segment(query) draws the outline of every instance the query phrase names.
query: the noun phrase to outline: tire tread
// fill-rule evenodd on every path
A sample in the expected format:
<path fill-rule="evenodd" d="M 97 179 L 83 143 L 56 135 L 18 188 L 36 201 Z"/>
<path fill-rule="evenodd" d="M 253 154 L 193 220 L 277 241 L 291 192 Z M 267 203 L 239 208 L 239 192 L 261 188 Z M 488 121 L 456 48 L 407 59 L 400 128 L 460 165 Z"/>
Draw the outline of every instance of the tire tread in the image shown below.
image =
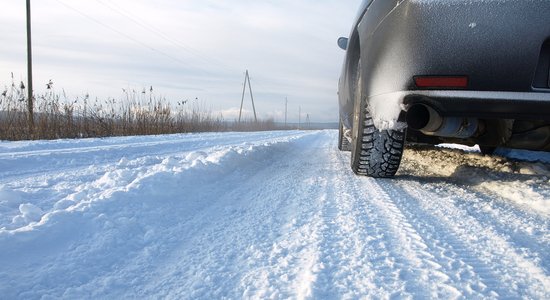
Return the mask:
<path fill-rule="evenodd" d="M 379 178 L 384 178 L 393 177 L 396 173 L 399 167 L 403 153 L 405 136 L 405 130 L 385 130 L 379 131 L 375 126 L 367 107 L 363 107 L 364 118 L 362 134 L 360 139 L 361 143 L 360 147 L 361 149 L 360 154 L 356 163 L 352 162 L 352 169 L 356 174 L 361 175 Z"/>

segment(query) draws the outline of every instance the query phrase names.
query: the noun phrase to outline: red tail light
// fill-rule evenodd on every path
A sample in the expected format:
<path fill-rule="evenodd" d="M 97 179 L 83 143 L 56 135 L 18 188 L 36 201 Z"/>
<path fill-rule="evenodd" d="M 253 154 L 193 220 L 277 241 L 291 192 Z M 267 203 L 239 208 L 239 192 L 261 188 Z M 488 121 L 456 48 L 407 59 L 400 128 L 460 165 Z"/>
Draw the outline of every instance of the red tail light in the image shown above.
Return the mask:
<path fill-rule="evenodd" d="M 448 88 L 454 89 L 459 88 L 464 89 L 462 88 L 467 88 L 468 84 L 468 76 L 415 76 L 414 79 L 416 86 L 420 88 L 445 88 L 450 89 Z"/>

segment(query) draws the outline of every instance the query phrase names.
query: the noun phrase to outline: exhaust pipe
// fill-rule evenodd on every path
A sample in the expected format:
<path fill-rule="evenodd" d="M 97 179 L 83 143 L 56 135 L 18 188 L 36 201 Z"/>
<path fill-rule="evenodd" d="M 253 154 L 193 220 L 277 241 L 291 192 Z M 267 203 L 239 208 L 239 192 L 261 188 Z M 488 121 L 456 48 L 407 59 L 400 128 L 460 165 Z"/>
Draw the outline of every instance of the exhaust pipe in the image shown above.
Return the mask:
<path fill-rule="evenodd" d="M 473 136 L 477 131 L 479 127 L 479 121 L 474 118 L 452 117 L 443 117 L 435 110 L 429 106 L 422 104 L 414 104 L 408 109 L 406 118 L 408 126 L 413 129 L 421 131 L 421 132 L 426 135 L 459 138 L 468 138 Z"/>

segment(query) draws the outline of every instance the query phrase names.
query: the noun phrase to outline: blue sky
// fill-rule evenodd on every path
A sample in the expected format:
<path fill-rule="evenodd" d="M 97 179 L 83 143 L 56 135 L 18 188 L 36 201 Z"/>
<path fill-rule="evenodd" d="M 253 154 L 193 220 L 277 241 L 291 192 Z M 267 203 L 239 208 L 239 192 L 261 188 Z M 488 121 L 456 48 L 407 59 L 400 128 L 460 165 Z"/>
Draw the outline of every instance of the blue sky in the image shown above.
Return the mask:
<path fill-rule="evenodd" d="M 360 0 L 295 0 L 262 1 L 240 0 L 229 1 L 197 0 L 118 1 L 98 0 L 79 1 L 59 0 L 32 1 L 34 80 L 36 94 L 44 92 L 48 80 L 52 79 L 56 90 L 64 90 L 69 97 L 81 96 L 87 93 L 97 98 L 122 97 L 122 88 L 140 90 L 151 85 L 156 93 L 174 102 L 197 98 L 215 112 L 222 112 L 225 119 L 232 120 L 238 115 L 245 69 L 249 69 L 257 112 L 260 117 L 274 117 L 276 121 L 284 121 L 284 100 L 288 97 L 289 121 L 297 121 L 299 105 L 304 119 L 308 113 L 312 122 L 337 121 L 337 82 L 344 54 L 336 45 L 337 38 L 348 34 Z M 0 83 L 2 87 L 11 84 L 12 71 L 16 81 L 26 80 L 25 1 L 0 0 L 0 34 L 2 41 L 0 48 Z M 252 109 L 248 93 L 244 108 L 250 113 Z"/>

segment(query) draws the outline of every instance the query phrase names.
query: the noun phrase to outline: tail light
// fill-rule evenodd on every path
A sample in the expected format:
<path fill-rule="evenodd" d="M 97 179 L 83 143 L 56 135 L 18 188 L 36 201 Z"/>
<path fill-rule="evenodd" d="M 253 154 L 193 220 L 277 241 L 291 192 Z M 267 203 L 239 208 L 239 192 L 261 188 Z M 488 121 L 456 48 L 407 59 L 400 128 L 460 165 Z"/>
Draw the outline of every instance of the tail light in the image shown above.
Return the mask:
<path fill-rule="evenodd" d="M 415 76 L 414 79 L 415 85 L 419 88 L 425 88 L 430 89 L 434 88 L 443 89 L 463 89 L 467 88 L 468 84 L 468 76 Z"/>

